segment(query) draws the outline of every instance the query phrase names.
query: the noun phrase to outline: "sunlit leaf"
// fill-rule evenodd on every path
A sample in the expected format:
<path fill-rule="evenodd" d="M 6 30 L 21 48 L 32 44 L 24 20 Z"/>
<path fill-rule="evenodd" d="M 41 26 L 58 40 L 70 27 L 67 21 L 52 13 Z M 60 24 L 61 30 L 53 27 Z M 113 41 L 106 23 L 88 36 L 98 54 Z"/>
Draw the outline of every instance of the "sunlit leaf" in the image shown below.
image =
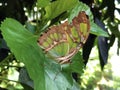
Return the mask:
<path fill-rule="evenodd" d="M 38 7 L 43 7 L 47 6 L 50 2 L 50 0 L 37 0 Z"/>

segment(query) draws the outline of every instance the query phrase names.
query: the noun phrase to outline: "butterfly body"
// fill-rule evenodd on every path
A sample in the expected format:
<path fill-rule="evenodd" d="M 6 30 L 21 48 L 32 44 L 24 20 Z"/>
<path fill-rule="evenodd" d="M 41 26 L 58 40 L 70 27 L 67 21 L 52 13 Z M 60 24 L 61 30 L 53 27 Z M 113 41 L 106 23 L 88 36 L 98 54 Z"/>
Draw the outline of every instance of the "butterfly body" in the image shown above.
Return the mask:
<path fill-rule="evenodd" d="M 46 33 L 45 33 L 41 36 L 40 37 L 38 40 L 39 45 L 42 47 L 48 57 L 52 58 L 56 61 L 62 64 L 65 63 L 69 62 L 72 57 L 76 54 L 83 45 L 87 39 L 89 34 L 90 28 L 89 20 L 88 19 L 85 13 L 86 12 L 80 12 L 77 17 L 73 18 L 72 22 L 69 25 L 68 21 L 65 22 L 57 26 L 53 26 L 48 29 Z"/>

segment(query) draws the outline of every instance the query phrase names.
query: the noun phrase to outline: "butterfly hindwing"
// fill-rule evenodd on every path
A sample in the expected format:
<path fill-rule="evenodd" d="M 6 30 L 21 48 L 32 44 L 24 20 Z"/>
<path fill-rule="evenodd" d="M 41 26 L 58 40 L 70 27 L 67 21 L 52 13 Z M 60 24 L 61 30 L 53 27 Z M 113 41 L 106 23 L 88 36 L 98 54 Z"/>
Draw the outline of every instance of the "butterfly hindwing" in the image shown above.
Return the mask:
<path fill-rule="evenodd" d="M 47 32 L 41 35 L 38 41 L 39 44 L 46 54 L 46 56 L 51 58 L 56 61 L 60 63 L 67 63 L 79 50 L 86 41 L 88 37 L 90 31 L 90 27 L 89 20 L 87 16 L 84 11 L 78 14 L 78 16 L 74 17 L 71 23 L 69 25 L 68 21 L 65 22 L 59 25 L 50 27 L 47 31 Z"/>

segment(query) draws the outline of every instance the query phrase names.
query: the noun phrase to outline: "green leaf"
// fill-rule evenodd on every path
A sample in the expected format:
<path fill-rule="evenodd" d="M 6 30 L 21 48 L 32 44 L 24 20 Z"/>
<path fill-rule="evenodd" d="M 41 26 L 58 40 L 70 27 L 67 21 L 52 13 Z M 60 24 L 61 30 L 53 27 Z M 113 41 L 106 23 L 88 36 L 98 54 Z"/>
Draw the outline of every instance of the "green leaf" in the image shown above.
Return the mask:
<path fill-rule="evenodd" d="M 69 17 L 68 16 L 68 21 L 71 22 L 72 22 L 72 19 L 76 16 L 77 16 L 80 11 L 85 11 L 89 18 L 90 22 L 90 29 L 91 31 L 89 32 L 98 36 L 103 36 L 107 37 L 110 36 L 106 33 L 108 32 L 106 32 L 100 28 L 100 27 L 95 24 L 93 20 L 93 16 L 92 12 L 91 12 L 89 7 L 85 4 L 81 2 L 79 2 L 72 10 Z"/>
<path fill-rule="evenodd" d="M 73 8 L 78 2 L 78 0 L 68 0 L 70 1 L 66 0 L 58 0 L 56 1 L 51 3 L 47 6 L 45 8 L 46 14 L 44 18 L 52 20 L 50 19 L 52 19 L 56 17 L 62 13 Z"/>
<path fill-rule="evenodd" d="M 36 28 L 36 26 L 31 24 L 30 22 L 26 22 L 25 25 L 28 30 L 32 33 L 35 34 Z"/>
<path fill-rule="evenodd" d="M 88 16 L 89 16 L 89 20 L 92 22 L 93 21 L 93 17 L 92 12 L 91 12 L 89 7 L 85 4 L 81 2 L 78 2 L 76 6 L 74 7 L 70 13 L 70 17 L 69 15 L 68 20 L 70 22 L 72 22 L 72 19 L 76 16 L 77 16 L 79 12 L 84 11 L 85 11 Z"/>
<path fill-rule="evenodd" d="M 59 64 L 51 63 L 49 63 L 51 62 L 47 63 L 47 65 L 50 64 L 48 65 L 50 66 L 46 66 L 46 74 L 44 75 L 48 76 L 46 78 L 46 85 L 48 85 L 46 89 L 47 90 L 67 90 L 67 88 L 72 88 L 73 82 L 73 80 L 71 76 L 71 73 L 65 72 L 62 70 L 60 65 Z"/>
<path fill-rule="evenodd" d="M 34 81 L 34 89 L 37 90 L 41 90 L 39 89 L 45 90 L 45 85 L 44 68 L 42 66 L 44 62 L 44 56 L 41 51 L 41 50 L 38 46 L 36 42 L 38 37 L 35 36 L 27 30 L 18 22 L 12 19 L 8 18 L 2 23 L 1 27 L 2 33 L 2 34 L 7 43 L 7 44 L 11 50 L 14 54 L 17 59 L 24 63 L 32 80 Z M 43 78 L 40 78 L 41 77 Z"/>
<path fill-rule="evenodd" d="M 37 0 L 38 7 L 44 7 L 48 5 L 50 1 L 51 0 Z"/>
<path fill-rule="evenodd" d="M 2 30 L 2 34 L 8 45 L 10 49 L 14 54 L 17 59 L 18 60 L 24 63 L 26 67 L 31 79 L 33 80 L 34 86 L 34 90 L 67 90 L 69 88 L 71 90 L 72 90 L 73 86 L 78 89 L 80 88 L 75 85 L 76 84 L 73 80 L 71 76 L 71 72 L 69 69 L 67 72 L 63 70 L 62 71 L 61 65 L 57 64 L 52 60 L 48 59 L 45 58 L 43 53 L 42 53 L 41 49 L 38 45 L 37 42 L 38 36 L 34 35 L 23 27 L 20 23 L 15 20 L 8 18 L 2 23 L 2 24 L 0 29 Z"/>
<path fill-rule="evenodd" d="M 103 30 L 102 31 L 102 27 L 101 29 L 97 24 L 93 23 L 91 23 L 90 33 L 91 33 L 95 35 L 100 36 L 109 37 L 108 33 Z"/>
<path fill-rule="evenodd" d="M 83 73 L 84 65 L 82 56 L 80 52 L 78 52 L 72 59 L 71 67 L 72 71 L 72 72 L 76 72 L 80 74 L 81 75 Z"/>
<path fill-rule="evenodd" d="M 67 90 L 81 90 L 80 87 L 80 85 L 78 83 L 74 83 L 72 88 L 70 89 Z"/>

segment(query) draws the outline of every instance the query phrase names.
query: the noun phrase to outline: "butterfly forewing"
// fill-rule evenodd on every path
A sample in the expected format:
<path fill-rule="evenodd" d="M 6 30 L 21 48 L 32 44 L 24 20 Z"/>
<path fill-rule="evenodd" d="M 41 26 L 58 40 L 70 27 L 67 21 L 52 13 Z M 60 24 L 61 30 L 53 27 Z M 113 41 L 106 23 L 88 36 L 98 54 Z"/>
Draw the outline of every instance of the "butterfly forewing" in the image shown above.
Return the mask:
<path fill-rule="evenodd" d="M 56 61 L 63 64 L 64 63 L 66 63 L 70 61 L 71 57 L 73 57 L 79 50 L 86 41 L 88 37 L 90 31 L 90 27 L 89 20 L 86 15 L 85 12 L 81 12 L 77 15 L 79 16 L 74 17 L 71 23 L 69 25 L 68 21 L 65 22 L 59 25 L 50 27 L 47 31 L 47 32 L 41 35 L 38 41 L 39 44 L 43 49 L 46 54 L 46 56 L 51 58 Z"/>
<path fill-rule="evenodd" d="M 77 17 L 75 17 L 72 21 L 73 26 L 75 27 L 78 32 L 81 39 L 81 42 L 84 43 L 85 43 L 88 37 L 90 30 L 90 25 L 89 20 L 87 16 L 84 11 L 83 11 L 79 13 Z"/>

